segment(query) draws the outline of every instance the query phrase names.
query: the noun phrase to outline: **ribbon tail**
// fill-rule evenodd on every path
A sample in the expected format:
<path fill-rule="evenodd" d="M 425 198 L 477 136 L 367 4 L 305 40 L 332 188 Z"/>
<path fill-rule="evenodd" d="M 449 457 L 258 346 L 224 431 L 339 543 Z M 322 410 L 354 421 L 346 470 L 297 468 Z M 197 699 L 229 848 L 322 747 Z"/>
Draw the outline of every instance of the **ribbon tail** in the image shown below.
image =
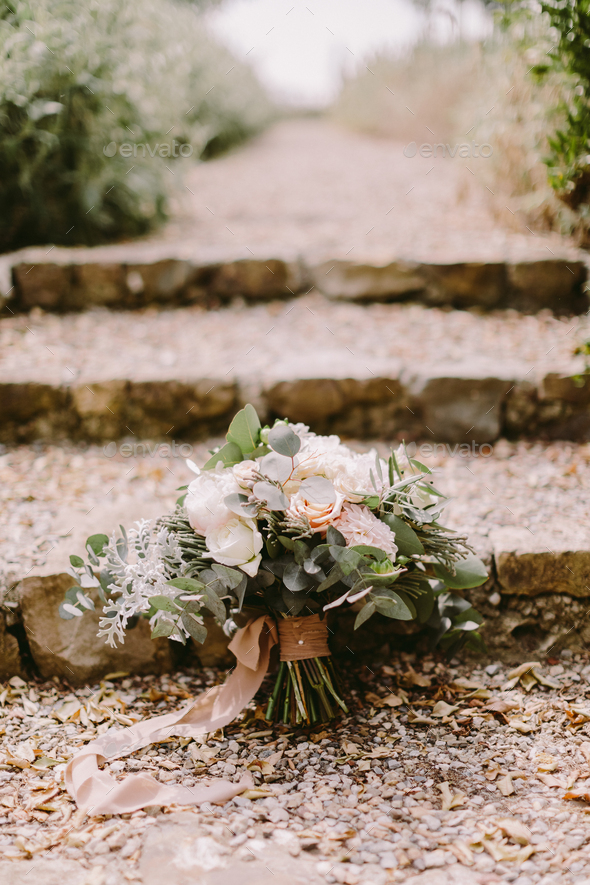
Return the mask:
<path fill-rule="evenodd" d="M 133 812 L 147 805 L 194 804 L 225 802 L 247 789 L 253 782 L 248 776 L 238 783 L 217 779 L 209 786 L 188 787 L 165 785 L 146 774 L 128 776 L 119 782 L 108 773 L 99 769 L 99 761 L 112 760 L 172 736 L 191 737 L 214 732 L 230 723 L 252 699 L 260 687 L 268 669 L 271 649 L 278 641 L 276 626 L 272 618 L 264 616 L 250 622 L 236 634 L 229 647 L 236 656 L 237 664 L 225 684 L 213 688 L 198 697 L 181 711 L 149 719 L 125 729 L 111 729 L 87 746 L 68 763 L 65 774 L 66 787 L 74 800 L 90 814 L 117 814 Z"/>

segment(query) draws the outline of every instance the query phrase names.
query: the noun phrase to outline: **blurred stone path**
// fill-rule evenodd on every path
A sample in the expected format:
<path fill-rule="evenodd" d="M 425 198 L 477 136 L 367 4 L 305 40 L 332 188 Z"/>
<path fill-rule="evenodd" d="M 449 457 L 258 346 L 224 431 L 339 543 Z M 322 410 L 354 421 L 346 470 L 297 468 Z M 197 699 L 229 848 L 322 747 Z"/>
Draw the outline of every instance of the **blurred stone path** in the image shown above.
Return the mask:
<path fill-rule="evenodd" d="M 483 173 L 487 159 L 450 157 L 431 159 L 403 156 L 404 144 L 352 132 L 320 119 L 302 119 L 282 122 L 246 146 L 216 160 L 201 164 L 191 171 L 185 183 L 192 195 L 185 190 L 180 214 L 153 242 L 163 239 L 191 242 L 195 249 L 248 254 L 304 255 L 309 260 L 340 257 L 376 262 L 402 258 L 431 262 L 510 260 L 529 260 L 576 254 L 569 243 L 557 235 L 532 234 L 505 209 L 501 220 L 495 220 Z"/>

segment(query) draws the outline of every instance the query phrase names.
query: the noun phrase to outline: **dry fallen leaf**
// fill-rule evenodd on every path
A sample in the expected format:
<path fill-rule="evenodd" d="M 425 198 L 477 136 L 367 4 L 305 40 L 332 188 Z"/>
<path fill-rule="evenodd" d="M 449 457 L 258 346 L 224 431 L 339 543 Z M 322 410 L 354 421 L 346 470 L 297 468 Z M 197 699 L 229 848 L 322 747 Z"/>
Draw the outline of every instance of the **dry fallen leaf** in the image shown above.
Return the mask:
<path fill-rule="evenodd" d="M 247 766 L 248 769 L 252 771 L 257 771 L 265 775 L 272 775 L 275 771 L 274 765 L 265 759 L 255 759 L 250 762 Z"/>
<path fill-rule="evenodd" d="M 520 703 L 513 699 L 501 698 L 497 698 L 486 705 L 481 709 L 485 711 L 501 713 L 504 714 L 516 709 L 520 709 Z"/>
<path fill-rule="evenodd" d="M 590 763 L 590 742 L 585 741 L 581 743 L 579 748 L 587 762 Z"/>
<path fill-rule="evenodd" d="M 439 718 L 450 716 L 453 713 L 459 709 L 459 707 L 455 705 L 451 705 L 442 700 L 435 703 L 432 712 L 432 716 Z"/>
<path fill-rule="evenodd" d="M 241 795 L 245 798 L 253 800 L 268 797 L 274 795 L 272 791 L 261 788 L 257 788 L 253 789 L 248 789 L 244 791 Z"/>
<path fill-rule="evenodd" d="M 403 676 L 403 681 L 406 686 L 430 687 L 432 682 L 431 677 L 417 673 L 411 666 L 408 671 Z"/>
<path fill-rule="evenodd" d="M 515 846 L 508 843 L 495 841 L 487 838 L 483 840 L 484 847 L 496 862 L 509 861 L 519 864 L 521 864 L 531 856 L 536 849 L 530 845 L 524 846 L 518 849 Z"/>
<path fill-rule="evenodd" d="M 537 770 L 540 772 L 550 772 L 554 771 L 557 767 L 557 761 L 553 755 L 543 752 L 538 755 L 536 759 L 537 765 Z"/>
<path fill-rule="evenodd" d="M 530 722 L 528 723 L 523 722 L 522 720 L 516 717 L 513 717 L 508 720 L 508 725 L 512 728 L 518 731 L 523 734 L 527 734 L 534 731 L 534 726 Z"/>
<path fill-rule="evenodd" d="M 504 818 L 495 822 L 505 836 L 521 845 L 526 845 L 530 843 L 532 834 L 530 830 L 519 820 L 512 818 Z"/>
<path fill-rule="evenodd" d="M 488 761 L 488 769 L 485 773 L 485 778 L 489 781 L 493 782 L 500 773 L 501 769 L 499 763 L 492 761 Z"/>
<path fill-rule="evenodd" d="M 503 690 L 508 690 L 514 688 L 522 679 L 527 673 L 534 681 L 534 676 L 531 675 L 534 668 L 538 668 L 541 666 L 540 662 L 526 662 L 514 669 L 507 674 L 508 681 L 502 687 Z M 528 678 L 524 687 L 526 688 L 529 683 Z"/>
<path fill-rule="evenodd" d="M 473 854 L 467 843 L 460 840 L 455 840 L 452 844 L 448 845 L 447 849 L 456 856 L 459 862 L 468 865 L 472 865 L 474 862 Z"/>
<path fill-rule="evenodd" d="M 342 749 L 347 756 L 358 756 L 363 752 L 361 747 L 357 744 L 347 739 L 343 739 L 340 744 Z"/>
<path fill-rule="evenodd" d="M 550 774 L 545 774 L 537 773 L 537 779 L 541 781 L 545 786 L 552 787 L 557 787 L 562 789 L 566 789 L 566 784 L 561 780 Z"/>
<path fill-rule="evenodd" d="M 453 793 L 448 782 L 444 782 L 438 785 L 438 787 L 442 794 L 442 811 L 448 811 L 463 804 L 466 800 L 466 796 L 461 793 Z"/>
<path fill-rule="evenodd" d="M 65 703 L 57 710 L 54 711 L 53 716 L 58 719 L 63 723 L 78 715 L 82 706 L 78 700 L 73 700 Z"/>
<path fill-rule="evenodd" d="M 505 797 L 512 795 L 515 792 L 513 784 L 511 774 L 506 774 L 502 779 L 498 781 L 497 785 L 502 795 Z"/>
<path fill-rule="evenodd" d="M 590 787 L 584 787 L 576 790 L 569 790 L 564 796 L 565 799 L 582 800 L 590 802 Z"/>
<path fill-rule="evenodd" d="M 482 689 L 485 687 L 481 682 L 477 681 L 471 680 L 465 677 L 460 677 L 452 680 L 450 687 L 465 690 L 473 690 Z"/>
<path fill-rule="evenodd" d="M 581 705 L 576 705 L 572 704 L 565 710 L 566 714 L 570 721 L 567 727 L 577 729 L 590 720 L 590 709 Z"/>

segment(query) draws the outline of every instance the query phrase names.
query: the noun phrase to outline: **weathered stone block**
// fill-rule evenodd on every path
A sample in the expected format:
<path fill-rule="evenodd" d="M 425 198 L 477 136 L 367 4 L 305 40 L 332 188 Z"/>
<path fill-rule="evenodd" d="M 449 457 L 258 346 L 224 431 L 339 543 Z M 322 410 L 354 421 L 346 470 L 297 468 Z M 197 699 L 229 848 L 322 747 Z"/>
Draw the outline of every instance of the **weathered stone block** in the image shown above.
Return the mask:
<path fill-rule="evenodd" d="M 73 405 L 79 420 L 79 428 L 77 434 L 81 439 L 106 440 L 117 439 L 121 436 L 126 434 L 125 425 L 127 402 L 128 382 L 124 380 L 109 381 L 89 384 L 71 388 L 71 394 Z"/>
<path fill-rule="evenodd" d="M 90 263 L 73 265 L 72 270 L 73 282 L 70 296 L 64 306 L 70 310 L 84 310 L 96 306 L 104 306 L 114 308 L 124 307 L 125 281 L 123 266 L 117 263 Z"/>
<path fill-rule="evenodd" d="M 260 260 L 256 259 L 243 259 L 202 269 L 201 273 L 196 277 L 198 282 L 202 276 L 208 292 L 221 298 L 229 298 L 239 296 L 253 300 L 279 298 L 288 298 L 300 291 L 303 281 L 302 270 L 298 264 L 277 259 Z"/>
<path fill-rule="evenodd" d="M 398 414 L 405 408 L 404 389 L 397 380 L 380 378 L 364 379 L 341 378 L 337 379 L 316 378 L 279 382 L 266 391 L 265 396 L 269 412 L 275 417 L 289 416 L 291 420 L 308 424 L 317 432 L 338 433 L 359 438 L 381 437 L 394 434 L 399 426 Z"/>
<path fill-rule="evenodd" d="M 226 430 L 228 424 L 236 409 L 237 392 L 234 385 L 215 379 L 206 379 L 195 382 L 171 380 L 136 382 L 129 382 L 125 412 L 125 424 L 134 434 L 146 438 L 158 438 L 173 433 L 177 434 L 190 432 L 202 437 Z"/>
<path fill-rule="evenodd" d="M 474 441 L 481 443 L 493 441 L 499 437 L 502 425 L 502 407 L 504 398 L 511 385 L 509 381 L 492 377 L 477 377 L 478 372 L 474 372 L 475 377 L 430 377 L 414 378 L 411 383 L 412 399 L 411 410 L 416 416 L 416 422 L 424 436 L 433 440 L 460 443 Z"/>
<path fill-rule="evenodd" d="M 493 530 L 491 534 L 497 577 L 502 593 L 526 596 L 533 596 L 550 593 L 570 595 L 576 597 L 590 597 L 590 538 L 587 526 L 569 525 L 564 513 L 564 524 L 531 530 L 512 526 Z"/>
<path fill-rule="evenodd" d="M 0 383 L 0 443 L 28 442 L 40 439 L 61 439 L 70 435 L 74 428 L 76 421 L 68 391 L 62 387 L 33 382 Z"/>
<path fill-rule="evenodd" d="M 35 264 L 21 263 L 13 267 L 13 277 L 17 292 L 14 302 L 18 309 L 27 311 L 33 307 L 38 306 L 49 311 L 58 311 L 67 310 L 71 299 L 73 279 L 71 266 L 64 264 L 43 263 Z"/>
<path fill-rule="evenodd" d="M 421 271 L 427 281 L 427 287 L 421 299 L 430 306 L 448 305 L 458 308 L 478 307 L 487 310 L 505 306 L 507 286 L 506 269 L 504 263 L 460 263 L 456 264 L 442 265 L 426 264 L 421 266 Z"/>
<path fill-rule="evenodd" d="M 0 681 L 5 681 L 16 675 L 22 675 L 22 664 L 17 639 L 8 632 L 3 614 L 0 611 Z"/>
<path fill-rule="evenodd" d="M 523 312 L 533 313 L 547 308 L 558 314 L 575 314 L 585 312 L 588 308 L 588 297 L 583 291 L 583 286 L 588 274 L 585 264 L 580 261 L 560 259 L 516 263 L 508 265 L 507 270 L 510 298 L 508 306 Z"/>
<path fill-rule="evenodd" d="M 396 261 L 386 265 L 378 265 L 358 264 L 352 261 L 336 260 L 323 263 L 312 268 L 310 272 L 312 280 L 316 288 L 328 297 L 335 299 L 358 301 L 396 301 L 422 291 L 426 284 L 426 279 L 420 266 L 412 262 Z"/>
<path fill-rule="evenodd" d="M 149 623 L 141 618 L 136 627 L 128 632 L 125 644 L 115 650 L 106 644 L 102 638 L 97 638 L 100 604 L 95 612 L 90 612 L 79 618 L 64 620 L 59 617 L 58 608 L 65 592 L 74 582 L 67 573 L 43 577 L 29 577 L 20 582 L 17 589 L 24 626 L 33 659 L 43 678 L 63 677 L 73 684 L 95 682 L 109 672 L 124 670 L 139 674 L 166 672 L 174 665 L 169 640 L 151 640 Z"/>
<path fill-rule="evenodd" d="M 125 276 L 125 303 L 120 306 L 129 307 L 142 306 L 152 304 L 165 304 L 172 306 L 186 302 L 185 291 L 194 279 L 196 271 L 192 263 L 188 261 L 177 259 L 165 259 L 149 264 L 129 264 L 124 268 Z"/>

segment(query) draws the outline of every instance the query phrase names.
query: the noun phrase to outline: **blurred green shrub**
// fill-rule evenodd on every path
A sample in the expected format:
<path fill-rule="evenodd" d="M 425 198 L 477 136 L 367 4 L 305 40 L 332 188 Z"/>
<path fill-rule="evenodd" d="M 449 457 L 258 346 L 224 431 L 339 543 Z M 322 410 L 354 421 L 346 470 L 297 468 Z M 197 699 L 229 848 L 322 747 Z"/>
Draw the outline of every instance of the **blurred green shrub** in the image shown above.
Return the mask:
<path fill-rule="evenodd" d="M 547 14 L 552 30 L 553 44 L 548 55 L 549 62 L 536 67 L 536 73 L 541 76 L 549 70 L 564 72 L 569 75 L 572 87 L 563 102 L 564 124 L 549 138 L 550 152 L 546 160 L 549 170 L 550 182 L 561 198 L 573 209 L 585 215 L 586 223 L 590 221 L 590 0 L 550 0 L 541 3 L 542 11 Z"/>
<path fill-rule="evenodd" d="M 120 155 L 118 148 L 122 143 L 156 145 L 191 145 L 193 158 L 207 157 L 236 144 L 266 124 L 271 105 L 250 70 L 211 40 L 192 5 L 168 0 L 9 0 L 0 17 L 0 251 L 37 243 L 92 244 L 145 233 L 166 217 L 167 196 L 191 160 L 148 156 L 142 148 L 130 160 Z"/>

